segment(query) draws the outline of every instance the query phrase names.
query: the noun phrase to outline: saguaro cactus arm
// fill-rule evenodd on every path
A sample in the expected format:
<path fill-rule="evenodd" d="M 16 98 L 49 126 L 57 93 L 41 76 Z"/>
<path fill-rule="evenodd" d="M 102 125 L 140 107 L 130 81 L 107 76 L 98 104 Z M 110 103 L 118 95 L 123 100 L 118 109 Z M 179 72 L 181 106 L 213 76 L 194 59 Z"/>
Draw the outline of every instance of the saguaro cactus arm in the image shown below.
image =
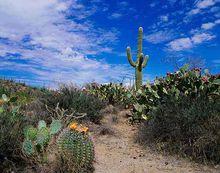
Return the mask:
<path fill-rule="evenodd" d="M 143 62 L 142 66 L 143 68 L 146 67 L 147 63 L 148 63 L 149 57 L 150 56 L 146 55 Z"/>
<path fill-rule="evenodd" d="M 130 47 L 127 47 L 127 54 L 128 60 L 131 66 L 136 67 L 136 65 L 134 61 L 132 60 L 131 49 Z"/>

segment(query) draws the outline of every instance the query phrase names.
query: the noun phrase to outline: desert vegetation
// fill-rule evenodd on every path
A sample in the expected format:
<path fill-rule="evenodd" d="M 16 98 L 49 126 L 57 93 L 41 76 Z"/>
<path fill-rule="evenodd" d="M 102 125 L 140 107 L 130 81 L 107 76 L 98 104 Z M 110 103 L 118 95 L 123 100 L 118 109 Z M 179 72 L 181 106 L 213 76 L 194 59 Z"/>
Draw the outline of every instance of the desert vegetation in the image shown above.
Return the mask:
<path fill-rule="evenodd" d="M 122 123 L 129 125 L 125 128 L 136 129 L 137 133 L 134 133 L 133 140 L 138 142 L 135 147 L 149 148 L 160 153 L 164 153 L 189 159 L 193 162 L 197 162 L 219 169 L 220 159 L 220 74 L 211 75 L 207 70 L 196 68 L 190 68 L 187 64 L 175 72 L 169 73 L 163 77 L 157 78 L 151 83 L 142 82 L 142 69 L 147 65 L 148 57 L 144 57 L 142 50 L 142 37 L 143 29 L 139 28 L 137 63 L 131 59 L 131 50 L 127 47 L 127 52 L 129 63 L 136 69 L 136 83 L 135 87 L 127 87 L 122 84 L 113 83 L 105 84 L 91 83 L 87 84 L 83 87 L 79 87 L 72 85 L 62 85 L 58 89 L 50 90 L 46 88 L 40 88 L 28 86 L 22 83 L 16 83 L 15 81 L 2 79 L 0 81 L 0 146 L 0 171 L 5 173 L 14 172 L 63 172 L 86 173 L 95 171 L 94 164 L 96 160 L 96 143 L 94 143 L 94 136 L 99 135 L 113 135 L 117 132 L 112 129 L 113 125 L 106 124 L 106 112 L 112 114 L 111 119 L 112 124 L 120 123 L 121 114 L 118 112 L 125 111 L 129 112 L 122 116 L 126 121 Z M 120 130 L 121 126 L 116 127 Z M 145 157 L 140 154 L 139 157 Z M 132 159 L 136 159 L 135 155 Z"/>
<path fill-rule="evenodd" d="M 155 79 L 154 83 L 149 83 L 143 86 L 138 90 L 131 89 L 124 87 L 120 84 L 112 84 L 101 85 L 94 83 L 88 84 L 82 89 L 72 86 L 63 86 L 58 90 L 50 90 L 38 88 L 33 88 L 11 81 L 5 80 L 1 80 L 0 120 L 1 124 L 0 135 L 0 146 L 1 165 L 0 169 L 6 172 L 14 171 L 21 172 L 25 169 L 35 169 L 35 171 L 44 170 L 75 171 L 91 169 L 94 157 L 94 151 L 93 144 L 86 125 L 89 121 L 99 125 L 103 117 L 102 111 L 107 105 L 111 104 L 119 109 L 126 109 L 131 110 L 132 114 L 128 118 L 129 122 L 134 125 L 138 125 L 139 132 L 136 137 L 141 144 L 152 146 L 158 150 L 181 155 L 203 163 L 219 164 L 220 152 L 219 154 L 220 138 L 220 114 L 219 88 L 220 76 L 202 72 L 200 69 L 189 69 L 185 66 L 174 73 L 167 73 L 167 76 Z"/>

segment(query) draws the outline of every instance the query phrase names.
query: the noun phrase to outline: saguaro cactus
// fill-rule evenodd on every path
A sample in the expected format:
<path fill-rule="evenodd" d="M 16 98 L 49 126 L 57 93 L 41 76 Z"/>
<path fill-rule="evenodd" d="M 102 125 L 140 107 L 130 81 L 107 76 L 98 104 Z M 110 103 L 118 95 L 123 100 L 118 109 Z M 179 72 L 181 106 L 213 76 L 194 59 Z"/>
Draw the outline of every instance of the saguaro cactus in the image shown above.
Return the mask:
<path fill-rule="evenodd" d="M 148 55 L 147 54 L 144 58 L 144 54 L 142 52 L 142 48 L 143 32 L 143 28 L 141 27 L 139 27 L 138 40 L 138 46 L 137 59 L 135 63 L 132 59 L 131 50 L 131 48 L 129 47 L 127 47 L 127 54 L 128 60 L 131 66 L 135 68 L 135 78 L 136 90 L 137 90 L 141 87 L 142 83 L 142 69 L 146 66 L 149 59 Z"/>

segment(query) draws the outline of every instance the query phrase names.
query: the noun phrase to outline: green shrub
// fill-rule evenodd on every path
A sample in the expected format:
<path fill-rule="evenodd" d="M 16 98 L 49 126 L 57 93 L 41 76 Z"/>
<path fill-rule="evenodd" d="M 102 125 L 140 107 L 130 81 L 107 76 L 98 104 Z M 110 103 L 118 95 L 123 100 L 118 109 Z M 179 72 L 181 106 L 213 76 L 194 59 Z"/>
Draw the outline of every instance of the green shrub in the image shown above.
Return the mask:
<path fill-rule="evenodd" d="M 156 79 L 154 84 L 145 86 L 137 95 L 137 102 L 134 108 L 134 117 L 137 119 L 143 118 L 147 120 L 144 124 L 141 131 L 142 133 L 141 138 L 150 142 L 154 141 L 159 148 L 164 150 L 189 156 L 194 159 L 200 161 L 208 160 L 216 163 L 220 163 L 220 97 L 219 76 L 214 76 L 207 73 L 203 75 L 199 69 L 189 70 L 185 67 L 173 74 L 168 73 L 166 77 L 161 79 Z"/>
<path fill-rule="evenodd" d="M 198 161 L 205 161 L 209 160 L 215 163 L 220 163 L 220 99 L 216 100 L 210 100 L 205 96 L 201 96 L 192 100 L 188 97 L 184 97 L 179 100 L 178 103 L 174 100 L 171 99 L 163 104 L 158 105 L 151 113 L 152 118 L 147 122 L 142 130 L 146 133 L 140 137 L 144 138 L 150 142 L 154 141 L 160 149 L 174 153 L 179 153 L 190 157 Z"/>
<path fill-rule="evenodd" d="M 55 96 L 49 97 L 48 98 L 46 102 L 47 105 L 51 107 L 56 107 L 57 103 L 59 103 L 59 106 L 64 109 L 69 111 L 69 113 L 75 112 L 78 113 L 84 113 L 88 114 L 85 116 L 90 120 L 94 122 L 98 123 L 99 121 L 102 117 L 100 114 L 100 110 L 106 106 L 105 102 L 100 100 L 100 99 L 77 88 L 78 87 L 70 86 L 62 86 L 59 91 L 60 92 L 57 92 Z M 77 113 L 76 115 L 73 116 L 77 116 Z"/>
<path fill-rule="evenodd" d="M 8 163 L 10 168 L 13 168 L 14 165 L 18 164 L 22 165 L 22 160 L 23 160 L 21 156 L 22 132 L 23 128 L 24 127 L 26 122 L 24 116 L 21 114 L 19 106 L 16 106 L 14 102 L 15 102 L 14 98 L 9 98 L 5 95 L 4 94 L 1 100 L 0 98 L 0 157 L 1 159 L 0 170 L 5 170 L 7 166 L 3 163 Z"/>
<path fill-rule="evenodd" d="M 111 83 L 107 84 L 101 84 L 101 85 L 94 83 L 90 84 L 89 83 L 86 87 L 87 91 L 93 95 L 94 95 L 105 101 L 109 104 L 116 105 L 121 105 L 127 107 L 131 105 L 132 105 L 133 101 L 133 91 L 134 90 L 125 88 L 122 84 L 115 84 Z"/>
<path fill-rule="evenodd" d="M 159 105 L 164 103 L 172 99 L 176 100 L 177 103 L 181 97 L 186 97 L 195 98 L 201 95 L 206 95 L 212 98 L 219 97 L 219 92 L 220 76 L 215 76 L 208 74 L 203 75 L 199 69 L 188 70 L 188 66 L 186 65 L 178 71 L 174 73 L 167 73 L 167 76 L 163 78 L 157 78 L 153 84 L 149 84 L 145 85 L 142 89 L 137 91 L 135 98 L 134 111 L 134 116 L 133 118 L 138 120 L 143 119 L 149 119 L 152 117 L 150 113 L 153 110 Z"/>
<path fill-rule="evenodd" d="M 0 96 L 4 95 L 2 94 L 7 94 L 8 96 L 9 93 L 7 89 L 0 85 Z"/>

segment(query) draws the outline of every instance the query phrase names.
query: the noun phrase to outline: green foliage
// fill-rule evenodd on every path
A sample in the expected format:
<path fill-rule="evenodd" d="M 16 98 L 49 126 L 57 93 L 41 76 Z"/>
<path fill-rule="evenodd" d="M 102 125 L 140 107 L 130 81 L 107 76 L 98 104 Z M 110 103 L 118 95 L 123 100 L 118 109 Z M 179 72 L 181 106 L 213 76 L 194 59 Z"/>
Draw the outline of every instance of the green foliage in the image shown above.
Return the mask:
<path fill-rule="evenodd" d="M 144 57 L 144 54 L 142 52 L 142 48 L 143 32 L 143 28 L 141 27 L 139 28 L 138 39 L 138 50 L 137 59 L 135 63 L 132 59 L 131 48 L 129 47 L 127 47 L 127 54 L 128 60 L 131 66 L 135 68 L 135 76 L 136 90 L 140 89 L 140 88 L 142 85 L 142 72 L 143 68 L 145 68 L 149 59 L 149 57 L 147 56 Z"/>
<path fill-rule="evenodd" d="M 45 127 L 47 126 L 45 121 L 44 120 L 40 120 L 38 123 L 38 128 L 39 130 L 43 128 L 47 128 Z"/>
<path fill-rule="evenodd" d="M 60 135 L 57 141 L 57 145 L 58 145 L 60 155 L 63 161 L 68 167 L 66 171 L 78 173 L 79 172 L 87 172 L 92 169 L 92 165 L 94 158 L 94 152 L 93 143 L 87 134 L 76 131 L 77 130 L 65 129 Z"/>
<path fill-rule="evenodd" d="M 219 76 L 215 76 L 208 74 L 203 75 L 199 69 L 188 70 L 188 66 L 186 65 L 178 71 L 174 73 L 167 73 L 167 76 L 163 78 L 157 78 L 153 84 L 148 84 L 144 86 L 142 90 L 138 90 L 136 94 L 136 102 L 134 110 L 135 113 L 133 119 L 140 119 L 145 116 L 145 120 L 151 118 L 150 112 L 155 109 L 157 105 L 165 103 L 168 100 L 175 99 L 177 103 L 181 97 L 186 97 L 195 98 L 203 94 L 209 95 L 209 99 L 214 98 L 219 96 L 219 86 L 216 82 L 218 81 Z"/>
<path fill-rule="evenodd" d="M 8 91 L 3 87 L 0 86 L 0 96 L 4 95 L 2 94 L 7 94 L 8 96 Z"/>
<path fill-rule="evenodd" d="M 134 119 L 143 119 L 147 120 L 143 130 L 146 134 L 144 139 L 155 141 L 160 148 L 166 150 L 187 155 L 199 161 L 210 160 L 219 164 L 220 152 L 219 154 L 220 148 L 220 113 L 220 86 L 218 83 L 220 76 L 214 76 L 207 73 L 203 74 L 199 69 L 188 70 L 188 66 L 185 66 L 175 73 L 168 73 L 166 77 L 155 80 L 154 84 L 149 84 L 142 88 L 144 89 L 137 92 L 137 102 L 134 107 Z"/>
<path fill-rule="evenodd" d="M 70 112 L 65 112 L 71 114 L 69 113 L 75 112 L 80 114 L 81 113 L 86 113 L 86 117 L 90 120 L 94 122 L 98 123 L 102 117 L 100 114 L 100 110 L 105 107 L 105 103 L 101 100 L 100 99 L 73 86 L 62 86 L 60 89 L 59 93 L 58 93 L 54 96 L 48 98 L 46 104 L 51 107 L 53 108 L 56 107 L 57 103 L 59 103 L 59 107 L 69 111 Z M 74 113 L 74 116 L 78 116 L 77 114 L 75 115 Z"/>
<path fill-rule="evenodd" d="M 53 119 L 51 124 L 50 125 L 50 134 L 53 135 L 58 133 L 62 127 L 62 124 L 60 120 L 55 120 Z"/>
<path fill-rule="evenodd" d="M 11 168 L 13 166 L 12 163 L 14 164 L 19 162 L 21 166 L 23 162 L 22 156 L 21 158 L 20 154 L 21 152 L 22 134 L 22 130 L 25 125 L 25 118 L 22 114 L 20 110 L 20 107 L 16 104 L 14 99 L 9 97 L 4 94 L 0 100 L 0 157 L 2 158 L 6 157 L 11 160 L 10 164 Z M 4 163 L 5 159 L 1 160 L 0 168 L 4 173 Z"/>
<path fill-rule="evenodd" d="M 28 156 L 34 156 L 39 154 L 43 152 L 54 135 L 58 133 L 61 129 L 62 128 L 62 124 L 60 120 L 54 120 L 53 118 L 51 125 L 50 123 L 50 127 L 48 128 L 46 123 L 44 120 L 40 120 L 38 123 L 37 129 L 32 126 L 27 126 L 24 131 L 24 136 L 25 138 L 23 142 L 22 148 L 24 153 Z"/>
<path fill-rule="evenodd" d="M 34 147 L 32 141 L 29 139 L 25 139 L 22 145 L 22 147 L 24 151 L 27 155 L 30 155 L 34 154 L 35 150 L 34 152 Z"/>
<path fill-rule="evenodd" d="M 102 100 L 107 102 L 109 104 L 116 105 L 122 105 L 126 107 L 132 104 L 133 100 L 132 95 L 133 97 L 133 91 L 132 89 L 128 89 L 123 86 L 121 85 L 123 84 L 114 84 L 112 83 L 99 85 L 95 83 L 93 83 L 91 84 L 86 86 L 87 91 L 91 94 L 96 96 Z"/>
<path fill-rule="evenodd" d="M 11 98 L 13 97 L 17 99 L 16 103 L 23 107 L 24 106 L 34 101 L 35 100 L 42 100 L 50 94 L 47 93 L 53 94 L 53 92 L 48 90 L 48 89 L 43 88 L 39 88 L 28 86 L 27 86 L 23 83 L 18 83 L 12 80 L 6 80 L 0 79 L 0 95 L 5 94 L 9 97 Z"/>
<path fill-rule="evenodd" d="M 37 138 L 35 142 L 36 142 L 36 146 L 41 148 L 42 150 L 49 142 L 51 137 L 50 134 L 49 130 L 47 127 L 43 127 L 40 129 L 38 129 Z"/>
<path fill-rule="evenodd" d="M 38 131 L 36 127 L 35 129 L 33 126 L 29 126 L 25 128 L 24 132 L 24 136 L 26 139 L 35 140 L 36 140 Z"/>
<path fill-rule="evenodd" d="M 195 98 L 184 97 L 180 98 L 178 102 L 173 99 L 165 102 L 164 104 L 160 104 L 152 113 L 152 119 L 149 120 L 144 129 L 144 131 L 149 134 L 145 136 L 151 143 L 154 141 L 160 149 L 174 153 L 179 153 L 185 156 L 186 155 L 198 161 L 205 162 L 208 160 L 216 164 L 220 163 L 220 108 L 220 99 L 209 99 L 206 95 L 202 95 Z"/>

